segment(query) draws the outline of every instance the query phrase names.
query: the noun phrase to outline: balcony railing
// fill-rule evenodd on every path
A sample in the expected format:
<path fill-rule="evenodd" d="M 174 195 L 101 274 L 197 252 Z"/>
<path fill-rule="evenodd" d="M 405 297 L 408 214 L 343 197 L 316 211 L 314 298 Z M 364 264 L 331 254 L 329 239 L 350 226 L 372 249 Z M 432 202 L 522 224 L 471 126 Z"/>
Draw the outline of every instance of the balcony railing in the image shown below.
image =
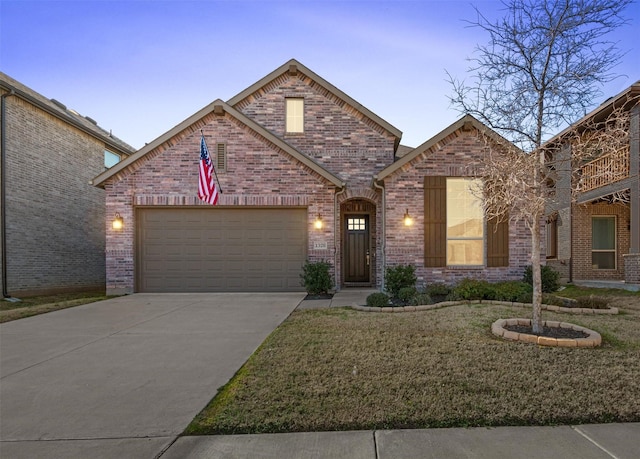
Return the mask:
<path fill-rule="evenodd" d="M 581 169 L 580 191 L 585 192 L 611 184 L 629 177 L 630 161 L 629 152 L 628 148 L 615 153 L 609 154 L 596 159 L 584 165 Z"/>

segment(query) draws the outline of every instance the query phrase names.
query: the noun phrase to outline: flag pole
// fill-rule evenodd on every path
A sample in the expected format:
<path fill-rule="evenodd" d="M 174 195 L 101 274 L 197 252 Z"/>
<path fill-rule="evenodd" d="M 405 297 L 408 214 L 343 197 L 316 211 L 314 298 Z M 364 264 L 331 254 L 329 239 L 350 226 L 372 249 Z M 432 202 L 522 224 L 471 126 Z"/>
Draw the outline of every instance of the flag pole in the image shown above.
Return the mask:
<path fill-rule="evenodd" d="M 218 178 L 215 166 L 212 158 L 209 153 L 209 157 L 212 164 L 212 169 L 213 169 L 216 180 L 217 181 L 220 194 L 224 193 L 223 192 L 220 182 Z M 202 138 L 208 151 L 209 151 L 204 134 L 202 128 L 201 131 Z"/>

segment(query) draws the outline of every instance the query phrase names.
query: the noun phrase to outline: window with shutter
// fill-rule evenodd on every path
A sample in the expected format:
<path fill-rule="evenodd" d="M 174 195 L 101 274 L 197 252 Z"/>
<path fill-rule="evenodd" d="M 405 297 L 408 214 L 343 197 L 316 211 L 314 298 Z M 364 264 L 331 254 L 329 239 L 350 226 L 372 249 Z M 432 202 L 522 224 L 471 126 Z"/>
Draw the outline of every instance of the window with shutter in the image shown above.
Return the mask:
<path fill-rule="evenodd" d="M 488 220 L 485 231 L 482 207 L 472 192 L 472 188 L 478 185 L 477 179 L 465 178 L 450 178 L 438 176 L 424 176 L 424 227 L 425 243 L 424 251 L 425 267 L 466 266 L 484 266 L 484 248 L 486 239 L 486 267 L 500 267 L 509 265 L 509 229 L 508 218 L 499 222 L 494 219 Z"/>

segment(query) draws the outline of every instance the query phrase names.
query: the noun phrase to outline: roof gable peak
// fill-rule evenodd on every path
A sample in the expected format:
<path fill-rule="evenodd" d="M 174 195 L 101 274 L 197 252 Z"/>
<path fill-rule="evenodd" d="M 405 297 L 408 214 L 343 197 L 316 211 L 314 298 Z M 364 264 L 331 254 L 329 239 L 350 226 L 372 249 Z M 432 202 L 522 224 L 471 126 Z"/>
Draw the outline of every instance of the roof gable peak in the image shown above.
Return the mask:
<path fill-rule="evenodd" d="M 396 149 L 399 144 L 402 132 L 371 111 L 339 89 L 295 59 L 291 59 L 241 92 L 227 101 L 228 105 L 237 108 L 245 101 L 253 97 L 259 97 L 260 94 L 266 91 L 269 86 L 279 83 L 282 78 L 301 77 L 301 75 L 309 79 L 315 85 L 325 91 L 330 95 L 347 104 L 383 129 L 392 134 L 396 139 L 395 143 Z"/>

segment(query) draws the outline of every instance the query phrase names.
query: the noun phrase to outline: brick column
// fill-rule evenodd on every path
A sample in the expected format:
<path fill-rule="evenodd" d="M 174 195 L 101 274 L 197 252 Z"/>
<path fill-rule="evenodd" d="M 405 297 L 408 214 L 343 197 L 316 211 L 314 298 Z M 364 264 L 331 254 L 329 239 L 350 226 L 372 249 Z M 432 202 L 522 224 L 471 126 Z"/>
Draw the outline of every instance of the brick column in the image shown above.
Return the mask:
<path fill-rule="evenodd" d="M 640 253 L 632 253 L 623 255 L 625 268 L 625 283 L 630 284 L 640 284 Z"/>

